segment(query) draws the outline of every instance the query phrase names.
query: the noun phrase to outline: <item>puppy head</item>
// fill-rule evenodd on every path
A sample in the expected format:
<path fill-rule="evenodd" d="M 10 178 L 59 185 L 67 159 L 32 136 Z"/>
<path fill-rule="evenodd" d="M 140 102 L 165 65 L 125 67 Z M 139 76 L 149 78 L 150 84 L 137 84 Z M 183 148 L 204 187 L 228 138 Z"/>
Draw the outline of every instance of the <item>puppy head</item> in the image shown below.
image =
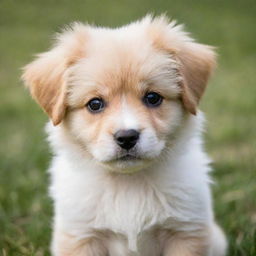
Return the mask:
<path fill-rule="evenodd" d="M 35 61 L 25 67 L 23 78 L 30 90 L 32 95 L 46 112 L 52 120 L 54 125 L 60 124 L 61 128 L 66 130 L 91 158 L 109 168 L 121 172 L 131 172 L 139 170 L 159 156 L 169 144 L 170 139 L 180 127 L 185 116 L 196 113 L 197 106 L 206 86 L 207 81 L 215 63 L 215 56 L 213 50 L 208 46 L 195 43 L 187 34 L 182 31 L 182 27 L 169 22 L 165 17 L 154 18 L 148 16 L 141 21 L 116 29 L 99 28 L 76 24 L 69 30 L 59 36 L 56 46 L 48 52 L 40 55 Z"/>

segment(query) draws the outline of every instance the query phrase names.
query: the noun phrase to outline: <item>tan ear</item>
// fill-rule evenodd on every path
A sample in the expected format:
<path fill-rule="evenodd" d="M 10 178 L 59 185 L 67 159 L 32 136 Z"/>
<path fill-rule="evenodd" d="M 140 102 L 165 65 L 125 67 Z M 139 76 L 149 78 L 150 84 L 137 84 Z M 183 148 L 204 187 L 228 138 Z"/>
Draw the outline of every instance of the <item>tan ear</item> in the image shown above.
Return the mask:
<path fill-rule="evenodd" d="M 69 66 L 74 64 L 78 59 L 84 57 L 84 51 L 85 41 L 87 37 L 86 28 L 84 25 L 75 23 L 70 30 L 64 32 L 58 37 L 56 46 L 48 52 L 38 55 L 36 60 L 24 67 L 24 72 L 22 76 L 23 80 L 30 90 L 32 96 L 48 115 L 51 119 L 54 125 L 57 125 L 61 122 L 65 115 L 67 106 L 66 103 L 66 88 L 65 73 Z"/>
<path fill-rule="evenodd" d="M 24 72 L 22 78 L 25 82 L 29 88 L 32 96 L 37 102 L 51 118 L 54 125 L 59 124 L 64 117 L 66 108 L 65 103 L 65 85 L 63 77 L 64 73 L 66 69 L 66 62 L 61 53 L 56 49 L 54 49 L 49 52 L 39 55 L 38 59 L 28 65 L 24 68 Z"/>
<path fill-rule="evenodd" d="M 175 59 L 178 65 L 177 70 L 181 76 L 182 80 L 180 84 L 182 89 L 181 96 L 184 106 L 190 113 L 195 114 L 199 102 L 206 87 L 209 77 L 215 66 L 215 60 L 216 56 L 213 47 L 196 43 L 190 37 L 188 33 L 184 32 L 182 25 L 176 25 L 175 21 L 170 22 L 168 18 L 164 15 L 154 18 L 149 15 L 142 20 L 142 24 L 148 26 L 148 33 L 152 41 L 153 46 L 163 51 L 163 50 L 169 53 L 171 57 Z"/>
<path fill-rule="evenodd" d="M 216 63 L 215 58 L 215 54 L 212 47 L 192 42 L 187 42 L 179 50 L 176 54 L 179 66 L 179 71 L 182 77 L 181 85 L 182 89 L 181 97 L 185 108 L 192 114 L 196 114 L 197 106 L 204 92 L 209 78 L 214 68 Z"/>

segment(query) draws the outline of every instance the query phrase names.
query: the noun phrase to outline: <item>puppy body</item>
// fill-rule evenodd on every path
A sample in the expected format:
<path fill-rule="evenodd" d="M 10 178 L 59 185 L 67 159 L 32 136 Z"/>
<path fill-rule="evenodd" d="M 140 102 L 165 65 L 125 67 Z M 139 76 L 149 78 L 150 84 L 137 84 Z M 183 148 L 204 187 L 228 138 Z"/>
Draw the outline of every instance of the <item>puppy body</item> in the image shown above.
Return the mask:
<path fill-rule="evenodd" d="M 196 237 L 205 236 L 200 233 L 206 233 L 207 238 L 215 228 L 211 207 L 211 198 L 209 188 L 208 166 L 209 160 L 202 150 L 201 145 L 200 133 L 197 129 L 200 125 L 202 117 L 189 117 L 179 135 L 179 139 L 174 144 L 170 155 L 160 159 L 154 164 L 137 173 L 130 175 L 115 173 L 109 173 L 89 160 L 84 158 L 83 152 L 79 152 L 79 148 L 61 131 L 61 127 L 54 127 L 49 124 L 50 141 L 54 144 L 55 157 L 50 171 L 52 175 L 51 195 L 55 202 L 55 224 L 56 240 L 53 244 L 54 252 L 59 250 L 54 246 L 61 247 L 66 246 L 66 241 L 62 244 L 58 244 L 59 232 L 70 235 L 81 241 L 89 237 L 99 238 L 111 255 L 128 255 L 132 252 L 139 253 L 133 255 L 160 255 L 164 235 L 161 233 L 169 229 L 176 232 L 184 232 Z"/>
<path fill-rule="evenodd" d="M 49 115 L 55 126 L 49 123 L 47 127 L 50 142 L 55 155 L 50 169 L 51 177 L 51 195 L 54 201 L 55 212 L 52 251 L 55 256 L 79 255 L 103 256 L 138 255 L 144 256 L 195 255 L 222 256 L 225 252 L 225 238 L 214 221 L 211 202 L 209 170 L 209 160 L 202 148 L 201 132 L 203 120 L 203 116 L 196 108 L 214 64 L 214 54 L 210 47 L 194 43 L 180 27 L 168 22 L 165 17 L 154 19 L 147 17 L 141 21 L 114 30 L 77 25 L 59 37 L 59 42 L 52 50 L 42 55 L 34 62 L 26 67 L 23 78 L 30 88 L 32 95 Z M 126 150 L 117 145 L 115 137 L 120 130 L 136 130 L 139 134 L 139 138 L 135 146 Z M 101 111 L 93 113 L 88 106 L 95 97 L 98 101 L 104 99 Z M 160 96 L 159 105 L 150 105 L 146 101 L 150 91 Z"/>

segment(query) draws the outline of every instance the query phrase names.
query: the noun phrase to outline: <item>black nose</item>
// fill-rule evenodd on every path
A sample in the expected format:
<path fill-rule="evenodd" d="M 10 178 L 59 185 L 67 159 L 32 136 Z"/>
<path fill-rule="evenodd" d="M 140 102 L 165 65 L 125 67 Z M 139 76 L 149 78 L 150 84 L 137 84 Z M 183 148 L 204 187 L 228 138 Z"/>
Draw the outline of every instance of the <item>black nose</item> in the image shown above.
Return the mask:
<path fill-rule="evenodd" d="M 114 137 L 117 144 L 124 149 L 128 150 L 134 147 L 137 142 L 139 138 L 139 132 L 135 130 L 131 129 L 129 130 L 120 130 L 114 134 Z"/>

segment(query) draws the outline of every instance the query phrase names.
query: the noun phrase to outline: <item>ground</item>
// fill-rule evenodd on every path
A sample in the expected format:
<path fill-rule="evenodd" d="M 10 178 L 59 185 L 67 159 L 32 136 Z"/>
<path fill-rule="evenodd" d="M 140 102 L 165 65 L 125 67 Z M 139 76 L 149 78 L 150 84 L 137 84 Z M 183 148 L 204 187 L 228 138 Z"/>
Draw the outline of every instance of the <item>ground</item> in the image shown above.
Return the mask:
<path fill-rule="evenodd" d="M 157 0 L 124 1 L 110 0 L 101 1 L 91 0 L 58 1 L 50 0 L 41 1 L 23 0 L 1 0 L 0 5 L 0 90 L 0 135 L 1 139 L 0 152 L 0 255 L 7 256 L 48 256 L 51 228 L 52 204 L 47 194 L 48 179 L 46 170 L 50 159 L 50 154 L 46 143 L 43 128 L 47 118 L 39 108 L 30 98 L 19 79 L 21 72 L 20 68 L 30 61 L 35 53 L 46 50 L 50 45 L 50 37 L 64 25 L 76 20 L 93 23 L 98 25 L 117 26 L 138 18 L 150 12 L 158 14 L 164 12 L 185 25 L 198 41 L 216 46 L 219 56 L 218 67 L 201 104 L 201 108 L 206 114 L 208 122 L 205 130 L 206 148 L 213 160 L 213 177 L 216 182 L 213 186 L 216 218 L 225 231 L 229 241 L 229 256 L 256 256 L 256 141 L 255 137 L 256 119 L 256 53 L 255 49 L 256 45 L 256 4 L 254 0 L 237 1 L 203 0 L 192 1 L 186 0 Z"/>

